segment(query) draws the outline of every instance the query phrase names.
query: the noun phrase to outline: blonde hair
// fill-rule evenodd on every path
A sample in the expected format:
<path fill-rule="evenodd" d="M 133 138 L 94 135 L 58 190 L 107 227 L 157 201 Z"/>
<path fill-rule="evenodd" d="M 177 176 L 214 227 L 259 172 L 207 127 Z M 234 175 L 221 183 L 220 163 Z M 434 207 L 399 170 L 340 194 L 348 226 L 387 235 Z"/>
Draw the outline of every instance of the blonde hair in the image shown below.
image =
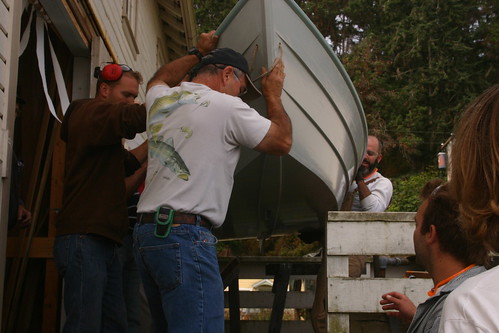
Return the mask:
<path fill-rule="evenodd" d="M 472 242 L 482 242 L 489 250 L 499 253 L 499 110 L 499 83 L 488 89 L 473 101 L 463 113 L 456 128 L 454 145 L 452 150 L 451 183 L 452 188 L 460 205 L 461 221 L 463 229 Z"/>

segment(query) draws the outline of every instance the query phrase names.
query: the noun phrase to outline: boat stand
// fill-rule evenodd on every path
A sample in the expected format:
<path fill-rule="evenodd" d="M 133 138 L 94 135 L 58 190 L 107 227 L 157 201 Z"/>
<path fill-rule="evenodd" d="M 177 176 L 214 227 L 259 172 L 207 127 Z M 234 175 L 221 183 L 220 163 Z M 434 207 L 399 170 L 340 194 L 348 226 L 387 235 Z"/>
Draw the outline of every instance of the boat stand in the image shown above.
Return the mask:
<path fill-rule="evenodd" d="M 281 332 L 282 322 L 290 278 L 293 275 L 317 275 L 320 267 L 320 262 L 300 262 L 296 263 L 273 263 L 265 265 L 265 276 L 274 276 L 274 282 L 272 288 L 272 292 L 274 295 L 268 333 L 277 333 Z M 224 285 L 224 289 L 228 287 L 228 294 L 230 321 L 229 325 L 230 333 L 241 333 L 240 313 L 239 282 L 240 262 L 238 258 L 233 258 L 223 269 L 221 273 Z"/>

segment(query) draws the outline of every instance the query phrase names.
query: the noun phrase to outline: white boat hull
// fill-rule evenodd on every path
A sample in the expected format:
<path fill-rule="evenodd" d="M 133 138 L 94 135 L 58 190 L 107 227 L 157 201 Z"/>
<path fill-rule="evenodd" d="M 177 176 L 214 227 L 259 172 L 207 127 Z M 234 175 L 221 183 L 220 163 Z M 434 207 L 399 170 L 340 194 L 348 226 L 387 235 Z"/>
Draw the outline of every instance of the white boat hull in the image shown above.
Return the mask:
<path fill-rule="evenodd" d="M 219 47 L 229 47 L 243 54 L 249 62 L 252 79 L 261 75 L 261 67 L 270 68 L 277 56 L 282 56 L 286 75 L 282 97 L 284 107 L 293 123 L 293 146 L 288 156 L 276 157 L 258 153 L 244 148 L 235 175 L 235 183 L 226 220 L 223 227 L 216 232 L 220 239 L 255 237 L 265 238 L 271 235 L 301 231 L 321 231 L 328 210 L 337 210 L 362 159 L 367 139 L 367 127 L 363 110 L 356 92 L 345 70 L 322 36 L 308 18 L 294 2 L 289 0 L 244 0 L 239 2 L 217 30 L 220 36 Z M 265 116 L 265 105 L 263 97 L 248 96 L 245 101 Z M 254 84 L 260 88 L 261 81 L 257 80 Z"/>

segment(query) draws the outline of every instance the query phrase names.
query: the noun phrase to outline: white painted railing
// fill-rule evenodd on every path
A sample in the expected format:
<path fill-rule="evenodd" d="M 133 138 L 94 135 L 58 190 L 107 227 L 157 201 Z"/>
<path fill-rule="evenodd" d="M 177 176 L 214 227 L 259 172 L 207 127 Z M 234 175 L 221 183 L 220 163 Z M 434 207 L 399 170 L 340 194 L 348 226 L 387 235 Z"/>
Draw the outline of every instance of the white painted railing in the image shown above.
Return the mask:
<path fill-rule="evenodd" d="M 383 312 L 379 303 L 382 294 L 389 291 L 398 291 L 404 293 L 416 304 L 423 302 L 427 297 L 426 292 L 433 286 L 431 279 L 383 278 L 348 278 L 348 255 L 390 255 L 405 256 L 414 255 L 413 238 L 415 213 L 394 213 L 330 212 L 328 216 L 326 244 L 327 252 L 327 285 L 328 297 L 327 301 L 328 319 L 328 332 L 343 333 L 349 333 L 349 313 L 372 313 Z"/>

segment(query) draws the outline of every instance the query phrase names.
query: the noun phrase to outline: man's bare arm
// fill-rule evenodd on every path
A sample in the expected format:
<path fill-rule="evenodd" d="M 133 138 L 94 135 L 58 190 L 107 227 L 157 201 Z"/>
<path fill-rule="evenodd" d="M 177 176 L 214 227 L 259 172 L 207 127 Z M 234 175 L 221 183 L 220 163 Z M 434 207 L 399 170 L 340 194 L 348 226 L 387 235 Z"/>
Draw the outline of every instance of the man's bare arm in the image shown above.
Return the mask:
<path fill-rule="evenodd" d="M 290 152 L 292 141 L 292 127 L 290 119 L 283 107 L 281 97 L 285 75 L 284 70 L 284 66 L 281 59 L 278 59 L 272 71 L 262 79 L 262 93 L 265 99 L 267 107 L 267 115 L 271 123 L 270 128 L 263 140 L 255 147 L 255 150 L 275 155 L 284 155 Z"/>

